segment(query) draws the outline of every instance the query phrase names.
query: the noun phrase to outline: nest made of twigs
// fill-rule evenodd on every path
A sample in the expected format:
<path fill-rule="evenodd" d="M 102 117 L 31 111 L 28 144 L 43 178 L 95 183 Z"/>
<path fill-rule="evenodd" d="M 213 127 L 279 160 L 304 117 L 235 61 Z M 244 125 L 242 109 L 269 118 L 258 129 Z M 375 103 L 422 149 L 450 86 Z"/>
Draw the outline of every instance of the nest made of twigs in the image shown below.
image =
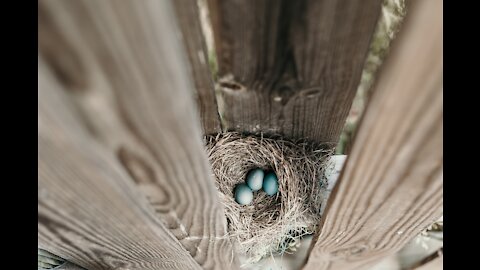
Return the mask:
<path fill-rule="evenodd" d="M 314 233 L 320 218 L 320 207 L 323 199 L 321 189 L 326 187 L 326 179 L 324 175 L 325 166 L 333 152 L 331 145 L 316 145 L 304 142 L 294 142 L 280 138 L 268 138 L 236 133 L 224 133 L 216 136 L 210 136 L 206 138 L 208 156 L 211 163 L 216 184 L 221 200 L 224 205 L 228 226 L 229 236 L 236 240 L 238 251 L 247 256 L 247 263 L 253 263 L 268 255 L 285 252 L 291 246 L 296 244 L 302 235 Z M 274 171 L 278 177 L 279 191 L 275 196 L 269 196 L 261 191 L 254 192 L 254 200 L 248 205 L 239 205 L 234 198 L 234 189 L 237 184 L 245 182 L 246 175 L 252 168 L 260 168 Z"/>

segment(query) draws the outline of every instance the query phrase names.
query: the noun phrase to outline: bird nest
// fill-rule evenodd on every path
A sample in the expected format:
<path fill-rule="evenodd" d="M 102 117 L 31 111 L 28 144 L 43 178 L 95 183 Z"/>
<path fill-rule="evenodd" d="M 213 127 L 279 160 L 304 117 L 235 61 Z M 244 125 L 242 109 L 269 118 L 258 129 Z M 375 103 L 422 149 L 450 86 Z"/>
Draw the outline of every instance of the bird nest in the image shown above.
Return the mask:
<path fill-rule="evenodd" d="M 302 142 L 294 142 L 279 138 L 269 138 L 233 133 L 225 133 L 206 138 L 208 156 L 212 166 L 216 186 L 219 192 L 220 200 L 224 204 L 228 227 L 229 236 L 236 240 L 238 251 L 247 256 L 247 264 L 255 262 L 268 255 L 282 253 L 298 243 L 299 239 L 304 235 L 314 233 L 320 218 L 320 207 L 323 200 L 322 190 L 326 189 L 325 166 L 333 152 L 333 148 L 329 145 L 318 145 Z M 264 191 L 255 191 L 253 201 L 248 205 L 241 205 L 236 202 L 234 196 L 234 189 L 237 184 L 245 182 L 246 175 L 252 168 L 260 168 L 266 170 L 273 170 L 278 177 L 279 191 L 275 196 L 268 196 Z"/>

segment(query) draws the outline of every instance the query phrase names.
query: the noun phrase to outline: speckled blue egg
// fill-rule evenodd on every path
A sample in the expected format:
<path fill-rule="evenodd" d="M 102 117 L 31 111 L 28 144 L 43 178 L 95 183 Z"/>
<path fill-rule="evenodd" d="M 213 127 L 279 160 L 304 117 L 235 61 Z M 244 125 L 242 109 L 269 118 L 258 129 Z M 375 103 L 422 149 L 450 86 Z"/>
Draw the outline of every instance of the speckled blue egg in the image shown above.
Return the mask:
<path fill-rule="evenodd" d="M 243 183 L 238 185 L 237 185 L 234 192 L 235 194 L 235 198 L 236 202 L 242 205 L 247 205 L 251 203 L 253 199 L 253 194 L 252 190 L 245 184 Z"/>
<path fill-rule="evenodd" d="M 249 186 L 252 191 L 257 191 L 261 189 L 263 184 L 264 173 L 262 169 L 257 168 L 252 170 L 247 174 L 246 181 L 247 185 Z"/>
<path fill-rule="evenodd" d="M 271 196 L 276 194 L 278 191 L 278 187 L 279 187 L 278 183 L 278 179 L 275 173 L 271 172 L 270 172 L 266 174 L 263 180 L 263 189 L 265 192 L 266 193 Z"/>

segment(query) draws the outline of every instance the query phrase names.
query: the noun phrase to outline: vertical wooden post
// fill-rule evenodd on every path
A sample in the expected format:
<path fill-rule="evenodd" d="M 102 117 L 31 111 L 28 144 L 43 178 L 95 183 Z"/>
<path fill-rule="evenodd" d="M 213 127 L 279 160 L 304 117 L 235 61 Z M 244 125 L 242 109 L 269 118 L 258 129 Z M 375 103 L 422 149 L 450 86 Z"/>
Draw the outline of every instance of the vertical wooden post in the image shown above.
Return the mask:
<path fill-rule="evenodd" d="M 187 55 L 181 43 L 180 30 L 175 19 L 175 11 L 170 1 L 56 1 L 40 0 L 39 50 L 47 65 L 53 72 L 66 96 L 64 100 L 76 114 L 69 122 L 74 122 L 87 132 L 90 139 L 72 143 L 91 144 L 105 152 L 113 160 L 109 160 L 122 174 L 123 179 L 127 179 L 137 187 L 150 202 L 151 208 L 143 211 L 152 211 L 202 268 L 209 269 L 236 269 L 236 263 L 231 242 L 226 236 L 226 221 L 219 201 L 202 141 L 203 133 L 193 97 L 195 92 Z M 113 175 L 106 173 L 97 172 L 115 183 L 118 174 Z M 178 268 L 189 269 L 191 260 L 186 259 Z M 108 255 L 98 254 L 99 259 L 109 266 Z M 67 217 L 75 209 L 66 204 Z M 87 245 L 82 245 L 82 252 L 92 252 Z M 45 166 L 56 169 L 55 163 L 46 162 Z M 129 243 L 123 243 L 126 247 L 135 242 L 132 238 Z M 76 196 L 82 196 L 74 190 L 69 191 Z M 84 218 L 88 220 L 88 204 Z M 64 252 L 72 252 L 71 257 L 77 254 L 70 249 Z M 132 258 L 125 256 L 124 260 L 136 258 L 134 253 Z M 176 259 L 170 262 L 175 269 Z M 88 177 L 87 172 L 78 178 Z M 99 188 L 99 192 L 109 192 Z M 42 226 L 50 226 L 39 221 Z"/>
<path fill-rule="evenodd" d="M 342 0 L 258 1 L 253 0 L 241 1 L 210 0 L 209 5 L 211 13 L 219 66 L 219 80 L 217 85 L 219 110 L 225 125 L 224 129 L 242 132 L 279 134 L 289 138 L 309 140 L 319 142 L 337 142 L 356 92 L 372 35 L 380 12 L 381 0 L 352 1 Z"/>
<path fill-rule="evenodd" d="M 205 41 L 203 35 L 199 17 L 199 9 L 197 4 L 197 0 L 175 0 L 173 3 L 175 7 L 179 26 L 182 32 L 182 40 L 187 52 L 190 65 L 196 89 L 195 96 L 200 114 L 201 123 L 205 134 L 215 134 L 221 132 L 221 124 L 218 111 L 212 74 L 209 65 L 208 54 Z"/>
<path fill-rule="evenodd" d="M 441 216 L 443 203 L 443 162 L 442 79 L 443 60 L 442 53 L 442 13 L 443 5 L 441 0 L 410 1 L 409 11 L 403 27 L 393 45 L 382 70 L 354 141 L 352 149 L 336 187 L 331 196 L 314 245 L 304 269 L 365 269 L 385 256 L 391 255 Z"/>
<path fill-rule="evenodd" d="M 63 258 L 88 269 L 200 269 L 200 267 L 178 241 L 153 214 L 151 208 L 143 197 L 136 189 L 126 173 L 115 160 L 113 155 L 91 138 L 78 120 L 79 116 L 72 111 L 62 89 L 41 58 L 39 64 L 39 88 L 38 179 L 38 235 L 39 247 L 58 255 Z"/>

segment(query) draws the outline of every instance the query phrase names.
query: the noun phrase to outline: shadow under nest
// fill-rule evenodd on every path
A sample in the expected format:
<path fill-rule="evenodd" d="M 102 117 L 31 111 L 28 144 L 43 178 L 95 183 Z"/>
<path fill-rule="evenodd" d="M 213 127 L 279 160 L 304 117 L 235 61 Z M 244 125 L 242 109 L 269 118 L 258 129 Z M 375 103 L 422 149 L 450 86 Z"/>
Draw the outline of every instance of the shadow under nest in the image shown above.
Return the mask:
<path fill-rule="evenodd" d="M 324 197 L 323 192 L 326 188 L 325 169 L 333 152 L 333 147 L 329 144 L 314 144 L 307 142 L 295 142 L 277 137 L 270 137 L 247 135 L 231 132 L 212 136 L 206 136 L 206 144 L 208 157 L 211 164 L 220 199 L 224 206 L 228 229 L 228 235 L 236 245 L 237 250 L 247 257 L 247 264 L 256 262 L 266 256 L 286 252 L 290 247 L 295 245 L 303 235 L 314 233 L 321 217 L 320 208 Z M 279 191 L 275 196 L 268 196 L 265 192 L 256 191 L 252 202 L 248 205 L 239 205 L 234 198 L 234 189 L 237 184 L 245 182 L 246 175 L 252 168 L 259 168 L 274 171 L 278 177 Z"/>

